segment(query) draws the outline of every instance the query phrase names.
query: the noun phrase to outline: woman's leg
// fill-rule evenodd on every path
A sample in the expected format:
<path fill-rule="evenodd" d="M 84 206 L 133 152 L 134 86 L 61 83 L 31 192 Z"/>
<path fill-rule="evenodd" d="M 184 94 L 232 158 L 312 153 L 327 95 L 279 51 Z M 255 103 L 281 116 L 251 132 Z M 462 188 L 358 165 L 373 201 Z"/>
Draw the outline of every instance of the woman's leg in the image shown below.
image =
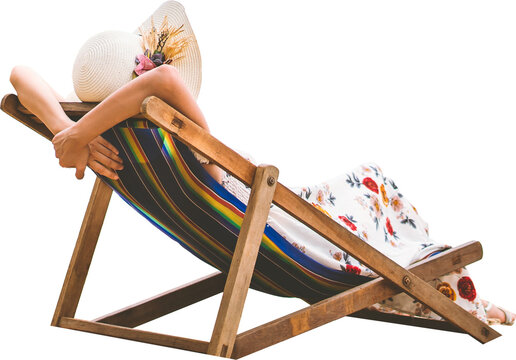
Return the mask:
<path fill-rule="evenodd" d="M 192 95 L 182 80 L 176 68 L 169 65 L 162 65 L 134 79 L 110 95 L 81 119 L 73 127 L 56 136 L 54 143 L 56 154 L 60 159 L 62 166 L 77 168 L 76 176 L 80 179 L 83 175 L 84 145 L 93 138 L 122 121 L 139 113 L 141 104 L 147 96 L 156 96 L 160 98 L 206 130 L 209 131 L 205 118 Z M 221 169 L 209 163 L 205 168 L 216 180 L 220 182 L 222 175 Z"/>
<path fill-rule="evenodd" d="M 44 81 L 36 72 L 29 68 L 24 66 L 15 66 L 11 73 L 10 80 L 18 95 L 20 102 L 29 110 L 38 117 L 53 134 L 55 134 L 75 124 L 65 113 L 58 102 L 65 100 Z M 111 169 L 122 169 L 122 159 L 117 156 L 118 150 L 106 140 L 99 136 L 88 144 L 91 157 L 88 160 L 88 165 L 94 170 L 103 175 L 115 177 L 116 173 Z"/>
<path fill-rule="evenodd" d="M 483 305 L 486 309 L 487 317 L 489 319 L 496 319 L 500 321 L 500 323 L 508 322 L 506 323 L 514 322 L 516 319 L 516 315 L 508 311 L 508 315 L 512 318 L 508 319 L 507 320 L 506 313 L 492 303 L 488 311 L 487 309 L 489 302 L 485 300 L 481 300 Z"/>

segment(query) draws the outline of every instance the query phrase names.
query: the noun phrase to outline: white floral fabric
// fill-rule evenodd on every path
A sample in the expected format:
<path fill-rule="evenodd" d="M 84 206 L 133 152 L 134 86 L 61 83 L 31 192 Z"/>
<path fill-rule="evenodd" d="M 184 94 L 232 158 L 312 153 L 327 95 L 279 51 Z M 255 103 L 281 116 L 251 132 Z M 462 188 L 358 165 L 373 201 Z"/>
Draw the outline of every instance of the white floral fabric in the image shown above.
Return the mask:
<path fill-rule="evenodd" d="M 310 204 L 400 265 L 405 267 L 450 247 L 446 245 L 433 242 L 429 236 L 428 225 L 419 215 L 416 209 L 400 191 L 394 181 L 384 176 L 379 166 L 375 164 L 364 164 L 351 171 L 319 184 L 291 189 Z M 373 271 L 277 207 L 272 205 L 267 223 L 302 252 L 328 267 L 369 277 L 378 277 Z M 486 314 L 468 271 L 463 268 L 431 281 L 431 284 L 442 293 L 481 320 L 486 322 Z M 402 293 L 373 306 L 375 310 L 414 316 L 441 319 L 438 315 L 406 294 Z M 221 184 L 243 202 L 247 203 L 250 189 L 227 173 Z"/>

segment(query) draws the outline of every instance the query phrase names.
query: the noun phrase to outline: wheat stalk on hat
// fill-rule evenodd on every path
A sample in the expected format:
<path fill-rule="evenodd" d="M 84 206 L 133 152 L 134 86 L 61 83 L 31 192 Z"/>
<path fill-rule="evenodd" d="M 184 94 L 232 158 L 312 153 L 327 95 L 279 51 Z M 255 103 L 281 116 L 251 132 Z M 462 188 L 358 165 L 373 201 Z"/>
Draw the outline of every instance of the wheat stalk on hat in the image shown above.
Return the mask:
<path fill-rule="evenodd" d="M 78 53 L 74 64 L 73 73 L 74 94 L 69 97 L 75 100 L 94 102 L 100 102 L 112 93 L 136 77 L 164 63 L 168 63 L 176 68 L 181 78 L 196 99 L 201 85 L 202 74 L 201 56 L 195 36 L 183 6 L 176 1 L 166 1 L 132 33 L 121 31 L 105 31 L 93 36 L 85 42 Z M 164 34 L 159 42 L 159 33 Z M 148 48 L 148 57 L 144 54 Z"/>
<path fill-rule="evenodd" d="M 177 61 L 184 57 L 184 53 L 190 42 L 190 37 L 185 36 L 179 37 L 183 31 L 183 25 L 176 27 L 170 26 L 168 22 L 167 16 L 165 16 L 158 32 L 155 26 L 152 18 L 150 30 L 146 32 L 139 28 L 142 37 L 141 44 L 144 54 L 136 57 L 136 64 L 138 65 L 135 69 L 135 75 L 138 76 L 145 72 L 163 64 L 169 64 Z"/>

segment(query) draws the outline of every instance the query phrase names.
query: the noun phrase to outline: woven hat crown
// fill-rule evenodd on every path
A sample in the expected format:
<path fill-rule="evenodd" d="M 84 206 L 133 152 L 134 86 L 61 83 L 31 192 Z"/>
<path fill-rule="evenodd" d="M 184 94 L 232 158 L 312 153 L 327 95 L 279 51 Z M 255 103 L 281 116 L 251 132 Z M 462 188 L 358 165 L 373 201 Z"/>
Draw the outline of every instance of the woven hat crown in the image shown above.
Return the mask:
<path fill-rule="evenodd" d="M 169 24 L 175 27 L 182 27 L 182 35 L 189 37 L 189 44 L 183 53 L 183 57 L 173 64 L 177 69 L 182 79 L 194 97 L 198 97 L 202 78 L 201 73 L 201 59 L 195 36 L 188 20 L 183 6 L 175 1 L 166 1 L 133 33 L 118 31 L 108 31 L 97 34 L 91 38 L 81 47 L 75 61 L 72 74 L 75 93 L 80 100 L 87 102 L 99 102 L 127 83 L 132 80 L 136 56 L 144 52 L 141 46 L 139 30 L 149 31 L 153 21 L 156 28 L 160 28 L 163 21 L 166 17 Z"/>

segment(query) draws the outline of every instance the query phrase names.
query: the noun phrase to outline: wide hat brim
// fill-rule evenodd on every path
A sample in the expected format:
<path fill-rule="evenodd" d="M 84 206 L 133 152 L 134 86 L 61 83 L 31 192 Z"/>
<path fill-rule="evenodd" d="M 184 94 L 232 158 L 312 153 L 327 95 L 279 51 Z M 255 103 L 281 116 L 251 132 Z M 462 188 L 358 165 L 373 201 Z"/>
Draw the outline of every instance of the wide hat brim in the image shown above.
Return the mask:
<path fill-rule="evenodd" d="M 101 101 L 122 86 L 132 80 L 134 68 L 136 67 L 135 58 L 137 54 L 143 54 L 144 50 L 141 45 L 140 29 L 144 32 L 151 30 L 152 22 L 158 31 L 166 16 L 169 25 L 176 28 L 182 27 L 183 31 L 180 36 L 188 37 L 190 45 L 184 50 L 182 58 L 173 61 L 171 65 L 176 67 L 182 79 L 194 98 L 197 98 L 200 90 L 202 75 L 201 57 L 197 42 L 184 8 L 181 4 L 175 1 L 166 1 L 132 33 L 117 31 L 108 31 L 95 35 L 86 42 L 79 51 L 74 64 L 73 73 L 73 80 L 76 97 L 82 101 L 91 102 L 97 102 Z M 67 98 L 75 99 L 74 95 Z"/>
<path fill-rule="evenodd" d="M 151 22 L 154 21 L 154 26 L 159 29 L 166 15 L 169 25 L 177 28 L 183 25 L 183 35 L 189 37 L 189 45 L 184 53 L 184 57 L 172 63 L 178 70 L 187 87 L 196 99 L 199 93 L 202 79 L 202 66 L 200 53 L 196 38 L 186 14 L 183 5 L 175 1 L 167 1 L 160 6 L 140 27 L 143 31 L 147 31 L 151 29 Z M 134 32 L 139 34 L 139 28 Z"/>

